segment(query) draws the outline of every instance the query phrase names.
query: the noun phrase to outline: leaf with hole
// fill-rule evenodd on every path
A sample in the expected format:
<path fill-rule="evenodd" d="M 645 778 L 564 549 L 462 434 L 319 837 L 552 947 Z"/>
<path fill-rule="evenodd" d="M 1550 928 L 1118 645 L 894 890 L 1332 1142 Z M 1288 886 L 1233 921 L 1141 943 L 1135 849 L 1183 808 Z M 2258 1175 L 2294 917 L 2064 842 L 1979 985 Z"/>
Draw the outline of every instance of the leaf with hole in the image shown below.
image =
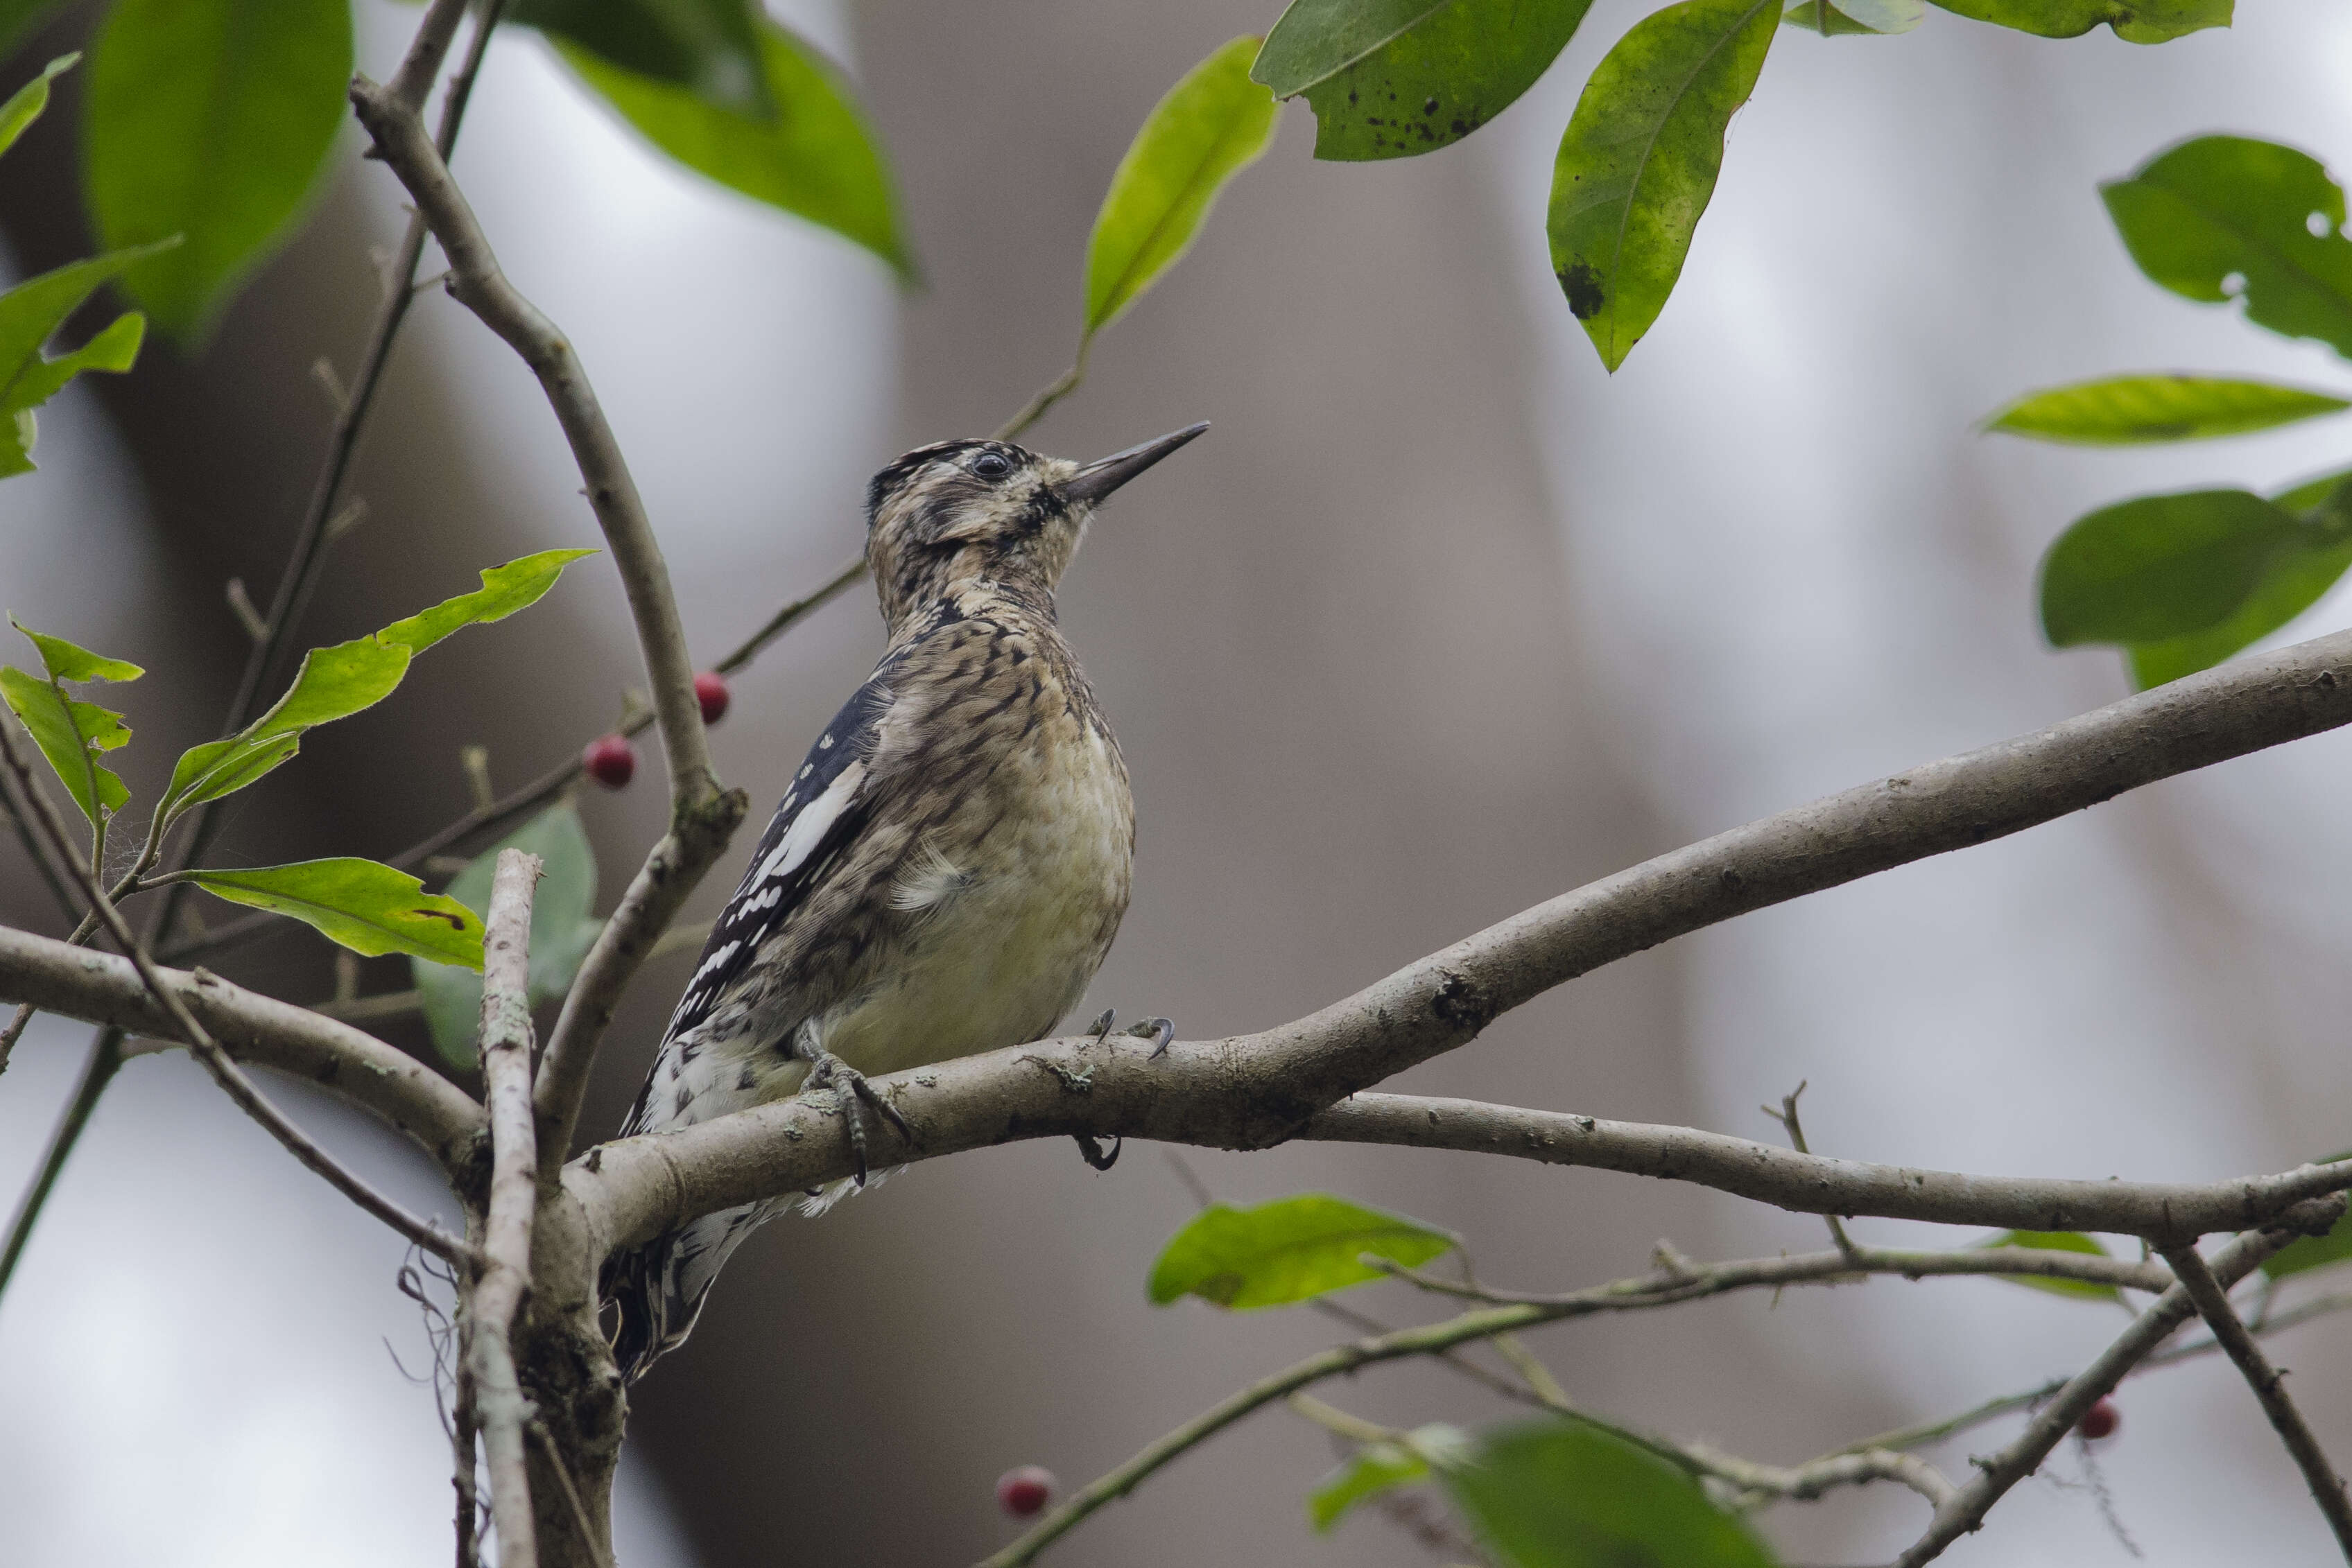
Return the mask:
<path fill-rule="evenodd" d="M 1416 1266 L 1455 1248 L 1456 1238 L 1415 1220 L 1359 1206 L 1328 1195 L 1309 1192 L 1243 1210 L 1215 1203 L 1203 1209 L 1168 1242 L 1150 1278 L 1150 1300 L 1165 1305 L 1189 1294 L 1227 1309 L 1243 1310 L 1292 1303 L 1384 1277 L 1359 1260 L 1366 1252 L 1408 1266 Z"/>
<path fill-rule="evenodd" d="M 1987 421 L 1986 429 L 2056 442 L 2096 445 L 2134 444 L 2212 438 L 2250 433 L 2342 411 L 2352 402 L 2326 393 L 2256 380 L 2144 373 L 2115 377 L 2043 390 L 2017 400 Z"/>
<path fill-rule="evenodd" d="M 838 234 L 875 253 L 904 276 L 912 276 L 913 262 L 900 220 L 895 190 L 878 141 L 840 71 L 784 28 L 761 19 L 757 26 L 758 56 L 774 111 L 761 121 L 714 106 L 689 89 L 623 68 L 572 43 L 558 44 L 564 61 L 630 125 L 668 156 L 724 186 Z"/>
<path fill-rule="evenodd" d="M 122 286 L 164 329 L 187 344 L 205 338 L 238 285 L 289 235 L 318 188 L 343 117 L 353 60 L 352 8 L 346 0 L 117 0 L 91 47 L 84 110 L 84 193 L 99 234 L 108 247 L 137 246 L 181 235 L 184 246 L 149 256 L 125 271 Z"/>
<path fill-rule="evenodd" d="M 1981 1249 L 2015 1248 L 2108 1256 L 2105 1248 L 2093 1237 L 2078 1232 L 2011 1231 L 1999 1234 L 1979 1244 Z M 2009 1282 L 2066 1296 L 2115 1301 L 2122 1299 L 2115 1286 L 2085 1281 L 2019 1275 L 1996 1277 Z"/>
<path fill-rule="evenodd" d="M 2296 1274 L 2328 1266 L 2352 1259 L 2352 1215 L 2338 1218 L 2325 1235 L 2300 1237 L 2273 1255 L 2261 1266 L 2267 1278 L 2273 1281 Z M 2318 1163 L 2331 1164 L 2352 1158 L 2352 1149 L 2323 1157 Z"/>
<path fill-rule="evenodd" d="M 2200 30 L 2231 26 L 2234 0 L 1933 0 L 1940 8 L 1963 16 L 2049 38 L 2069 38 L 2082 36 L 2103 23 L 2111 25 L 2116 37 L 2137 44 L 2159 44 Z"/>
<path fill-rule="evenodd" d="M 2291 622 L 2318 601 L 2352 566 L 2352 470 L 2319 477 L 2273 496 L 2273 501 L 2302 521 L 2306 532 L 2274 558 L 2237 609 L 2210 627 L 2179 637 L 2130 646 L 2129 654 L 2134 681 L 2143 690 L 2214 665 Z"/>
<path fill-rule="evenodd" d="M 1272 92 L 1250 79 L 1249 71 L 1260 40 L 1247 36 L 1227 43 L 1188 73 L 1156 104 L 1118 163 L 1096 220 L 1087 250 L 1084 339 L 1087 340 L 1118 317 L 1188 251 L 1226 183 L 1266 152 L 1276 129 L 1278 107 Z"/>
<path fill-rule="evenodd" d="M 425 893 L 418 879 L 390 866 L 358 857 L 337 857 L 270 867 L 184 871 L 165 880 L 190 882 L 224 900 L 301 920 L 341 946 L 368 957 L 400 953 L 479 972 L 483 963 L 483 925 L 477 914 L 454 899 Z"/>
<path fill-rule="evenodd" d="M 541 29 L 553 38 L 567 57 L 583 53 L 628 76 L 679 89 L 712 110 L 767 124 L 778 114 L 781 98 L 763 67 L 761 7 L 746 0 L 514 0 L 506 16 L 510 22 Z"/>
<path fill-rule="evenodd" d="M 541 857 L 543 869 L 533 900 L 527 996 L 534 1007 L 563 998 L 604 924 L 591 915 L 596 892 L 598 869 L 575 806 L 567 799 L 546 810 L 475 858 L 446 886 L 445 894 L 485 917 L 499 852 L 510 847 Z M 446 1061 L 464 1070 L 475 1067 L 482 986 L 478 975 L 435 961 L 415 961 L 413 974 L 433 1043 Z"/>
<path fill-rule="evenodd" d="M 2042 569 L 2041 604 L 2044 632 L 2054 647 L 2093 643 L 2143 643 L 2210 629 L 2241 607 L 2283 555 L 2316 538 L 2298 517 L 2275 503 L 2242 490 L 2217 489 L 2138 497 L 2093 511 L 2072 525 L 2045 555 Z"/>
<path fill-rule="evenodd" d="M 1772 1568 L 1773 1555 L 1742 1521 L 1717 1507 L 1693 1478 L 1643 1448 L 1584 1421 L 1557 1419 L 1512 1427 L 1485 1435 L 1467 1462 L 1439 1470 L 1446 1490 L 1490 1552 L 1512 1568 Z"/>
<path fill-rule="evenodd" d="M 1316 158 L 1359 161 L 1412 156 L 1453 143 L 1471 134 L 1520 97 L 1559 57 L 1588 10 L 1591 0 L 1293 0 L 1268 36 L 1249 74 L 1282 99 L 1305 95 L 1317 120 Z"/>
<path fill-rule="evenodd" d="M 2248 138 L 2206 135 L 2159 153 L 2130 177 L 2101 186 L 2106 207 L 2135 263 L 2151 280 L 2185 298 L 2210 304 L 2242 298 L 2249 321 L 2284 335 L 2326 341 L 2340 354 L 2352 358 L 2352 242 L 2342 235 L 2347 211 L 2343 192 L 2318 161 L 2294 148 Z"/>
<path fill-rule="evenodd" d="M 40 74 L 0 105 L 0 154 L 9 151 L 26 130 L 45 112 L 51 96 L 51 82 L 79 61 L 79 52 L 71 52 L 50 60 Z M 5 20 L 0 20 L 0 32 L 5 31 Z"/>
<path fill-rule="evenodd" d="M 1612 47 L 1585 87 L 1558 150 L 1547 224 L 1553 270 L 1571 309 L 1612 372 L 1655 322 L 1677 278 L 1720 172 L 1728 120 L 1750 95 L 1779 25 L 1780 5 L 1766 0 L 1684 0 L 1641 21 Z"/>

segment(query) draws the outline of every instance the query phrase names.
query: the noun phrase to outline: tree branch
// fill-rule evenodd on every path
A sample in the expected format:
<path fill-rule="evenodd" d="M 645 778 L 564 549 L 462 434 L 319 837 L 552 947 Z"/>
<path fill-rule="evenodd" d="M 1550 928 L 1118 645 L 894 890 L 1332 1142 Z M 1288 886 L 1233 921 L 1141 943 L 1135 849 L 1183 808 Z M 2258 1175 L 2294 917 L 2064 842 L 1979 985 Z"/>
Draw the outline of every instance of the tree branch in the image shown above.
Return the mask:
<path fill-rule="evenodd" d="M 672 821 L 587 956 L 548 1043 L 537 1089 L 539 1150 L 551 1183 L 569 1149 L 597 1046 L 620 996 L 646 953 L 729 841 L 749 805 L 741 790 L 721 790 L 710 763 L 684 631 L 661 552 L 622 452 L 571 346 L 548 319 L 509 285 L 461 191 L 425 135 L 413 107 L 360 76 L 351 86 L 352 103 L 383 158 L 408 189 L 451 264 L 450 291 L 516 350 L 538 377 L 569 441 L 632 608 L 671 774 Z"/>
<path fill-rule="evenodd" d="M 437 1073 L 372 1035 L 319 1014 L 244 989 L 206 972 L 158 969 L 161 985 L 232 1057 L 312 1082 L 373 1113 L 416 1141 L 446 1170 L 464 1166 L 484 1124 L 481 1107 Z M 0 998 L 26 1001 L 53 1013 L 193 1045 L 171 1010 L 158 1001 L 130 960 L 0 926 Z"/>
<path fill-rule="evenodd" d="M 36 825 L 77 883 L 87 904 L 124 948 L 142 984 L 225 1092 L 302 1164 L 362 1207 L 424 1249 L 453 1261 L 467 1257 L 469 1249 L 433 1226 L 415 1217 L 337 1162 L 271 1103 L 194 1016 L 184 998 L 166 983 L 72 841 L 53 805 L 35 789 L 29 769 L 6 726 L 0 724 L 0 758 L 33 807 Z M 106 961 L 106 956 L 83 952 L 84 963 Z"/>
<path fill-rule="evenodd" d="M 540 858 L 510 848 L 498 856 L 487 923 L 480 1046 L 492 1147 L 491 1177 L 481 1245 L 482 1267 L 473 1282 L 467 1363 L 488 1470 L 492 1518 L 498 1532 L 500 1568 L 537 1568 L 536 1521 L 529 1487 L 527 1432 L 535 1416 L 520 1384 L 512 1344 L 513 1327 L 530 1281 L 538 1175 L 531 1087 L 533 1036 L 528 996 L 529 942 L 533 889 L 542 870 Z"/>
<path fill-rule="evenodd" d="M 2192 1245 L 2166 1249 L 2164 1255 L 2199 1313 L 2202 1315 L 2218 1343 L 2251 1386 L 2273 1427 L 2303 1473 L 2313 1498 L 2335 1533 L 2340 1549 L 2352 1561 L 2352 1501 L 2347 1500 L 2344 1479 L 2329 1461 L 2315 1437 L 2284 1387 L 2284 1373 L 2273 1366 L 2232 1306 L 2204 1259 Z"/>
<path fill-rule="evenodd" d="M 1953 1499 L 1939 1508 L 1927 1532 L 1897 1559 L 1894 1568 L 1921 1568 L 1961 1536 L 1980 1528 L 1987 1511 L 2012 1487 L 2032 1473 L 2096 1401 L 2112 1392 L 2118 1382 L 2197 1312 L 2186 1287 L 2177 1283 L 2144 1310 L 2126 1332 L 2040 1407 L 2021 1435 L 1993 1456 L 1976 1459 L 1976 1472 Z M 2210 1260 L 2210 1274 L 2226 1289 L 2303 1234 L 2326 1229 L 2345 1213 L 2346 1201 L 2340 1195 L 2303 1204 L 2281 1215 L 2276 1224 L 2236 1237 Z"/>
<path fill-rule="evenodd" d="M 1925 1278 L 1977 1276 L 2061 1280 L 2159 1293 L 2176 1282 L 2172 1274 L 2153 1263 L 2095 1255 L 2018 1247 L 1999 1247 L 1945 1251 L 1854 1247 L 1845 1249 L 1785 1256 L 1772 1260 L 1770 1277 L 1757 1282 L 1780 1285 L 1853 1282 L 1875 1275 L 1898 1276 L 1915 1281 Z M 1370 1254 L 1362 1260 L 1369 1266 L 1433 1293 L 1492 1304 L 1554 1304 L 1580 1298 L 1585 1292 L 1541 1293 L 1508 1291 L 1447 1280 Z"/>

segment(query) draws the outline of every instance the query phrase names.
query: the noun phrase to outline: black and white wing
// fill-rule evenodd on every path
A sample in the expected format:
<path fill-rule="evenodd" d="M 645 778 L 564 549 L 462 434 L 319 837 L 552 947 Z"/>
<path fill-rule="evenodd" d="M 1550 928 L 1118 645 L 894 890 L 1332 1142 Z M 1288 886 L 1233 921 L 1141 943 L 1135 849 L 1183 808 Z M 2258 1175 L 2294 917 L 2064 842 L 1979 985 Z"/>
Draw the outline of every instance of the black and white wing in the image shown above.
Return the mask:
<path fill-rule="evenodd" d="M 714 924 L 693 975 L 664 1034 L 665 1046 L 703 1023 L 746 970 L 761 946 L 794 912 L 841 848 L 854 841 L 870 818 L 873 800 L 868 770 L 878 727 L 892 701 L 887 663 L 845 703 L 812 747 L 764 831 L 740 885 Z"/>

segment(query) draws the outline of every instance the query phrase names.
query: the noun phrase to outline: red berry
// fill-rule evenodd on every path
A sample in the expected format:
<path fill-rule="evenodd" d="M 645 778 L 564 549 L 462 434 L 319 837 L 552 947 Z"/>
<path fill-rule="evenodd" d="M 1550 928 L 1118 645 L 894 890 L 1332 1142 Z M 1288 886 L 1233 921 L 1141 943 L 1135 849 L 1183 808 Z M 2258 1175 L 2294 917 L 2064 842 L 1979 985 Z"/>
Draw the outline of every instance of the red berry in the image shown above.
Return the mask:
<path fill-rule="evenodd" d="M 1055 1476 L 1041 1467 L 1031 1465 L 1017 1468 L 1003 1474 L 996 1482 L 996 1497 L 1002 1511 L 1013 1517 L 1027 1518 L 1035 1515 L 1045 1508 L 1056 1486 Z"/>
<path fill-rule="evenodd" d="M 2118 1428 L 2120 1421 L 2119 1411 L 2111 1398 L 2102 1397 L 2088 1409 L 2079 1420 L 2076 1430 L 2086 1440 L 2096 1441 L 2111 1437 Z"/>
<path fill-rule="evenodd" d="M 636 764 L 635 751 L 630 740 L 620 734 L 607 734 L 589 743 L 582 753 L 583 767 L 589 776 L 606 788 L 617 790 L 627 786 L 633 778 Z"/>
<path fill-rule="evenodd" d="M 694 688 L 700 708 L 703 723 L 713 726 L 723 717 L 730 706 L 730 694 L 725 678 L 718 673 L 706 671 L 697 674 L 694 679 Z"/>

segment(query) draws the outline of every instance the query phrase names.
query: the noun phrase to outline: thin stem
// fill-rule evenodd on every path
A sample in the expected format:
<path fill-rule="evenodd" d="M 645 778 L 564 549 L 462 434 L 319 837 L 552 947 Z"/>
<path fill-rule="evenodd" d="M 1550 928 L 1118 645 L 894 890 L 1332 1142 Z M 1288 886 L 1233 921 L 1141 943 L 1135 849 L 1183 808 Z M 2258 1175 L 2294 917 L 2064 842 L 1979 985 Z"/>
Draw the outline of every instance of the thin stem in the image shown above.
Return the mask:
<path fill-rule="evenodd" d="M 196 1019 L 175 990 L 168 986 L 86 862 L 82 862 L 55 809 L 43 796 L 32 795 L 36 824 L 79 885 L 86 901 L 124 947 L 145 987 L 221 1088 L 299 1161 L 358 1205 L 427 1251 L 454 1261 L 467 1256 L 468 1249 L 383 1195 L 336 1161 L 274 1106 Z M 16 779 L 21 789 L 30 789 L 30 770 L 5 726 L 0 726 L 0 760 Z"/>
<path fill-rule="evenodd" d="M 77 922 L 79 912 L 60 874 L 35 836 L 18 803 L 13 779 L 0 779 L 0 811 L 5 811 L 27 859 L 37 872 L 66 919 L 70 923 Z"/>
<path fill-rule="evenodd" d="M 2344 1479 L 2333 1467 L 2312 1430 L 2285 1390 L 2283 1372 L 2273 1366 L 2230 1302 L 2224 1290 L 2193 1244 L 2165 1249 L 2164 1256 L 2220 1345 L 2252 1388 L 2275 1431 L 2302 1471 L 2313 1499 L 2335 1532 L 2340 1551 L 2352 1562 L 2352 1500 L 2347 1500 Z"/>
<path fill-rule="evenodd" d="M 4 1295 L 63 1167 L 98 1102 L 122 1062 L 122 1030 L 108 1027 L 98 1030 L 83 1073 L 54 1131 L 35 1177 L 18 1201 L 4 1243 L 0 1243 L 0 1295 Z"/>
<path fill-rule="evenodd" d="M 1864 1248 L 1849 1243 L 1850 1250 L 1795 1255 L 1771 1260 L 1770 1278 L 1760 1277 L 1754 1282 L 1779 1285 L 1844 1283 L 1873 1275 L 1898 1276 L 1915 1281 L 1927 1277 L 1985 1276 L 2066 1280 L 2158 1293 L 2173 1285 L 2173 1276 L 2157 1265 L 2100 1256 L 2015 1247 L 1969 1249 L 1946 1251 Z M 1367 1254 L 1366 1264 L 1428 1291 L 1493 1304 L 1551 1304 L 1581 1299 L 1587 1292 L 1556 1294 L 1509 1291 L 1450 1281 Z M 1669 1273 L 1656 1278 L 1670 1280 L 1685 1277 Z"/>
<path fill-rule="evenodd" d="M 1076 390 L 1085 378 L 1093 335 L 1089 333 L 1082 336 L 1074 364 L 1060 376 L 1042 388 L 1003 425 L 995 433 L 994 440 L 1012 441 L 1034 424 L 1055 404 Z"/>

